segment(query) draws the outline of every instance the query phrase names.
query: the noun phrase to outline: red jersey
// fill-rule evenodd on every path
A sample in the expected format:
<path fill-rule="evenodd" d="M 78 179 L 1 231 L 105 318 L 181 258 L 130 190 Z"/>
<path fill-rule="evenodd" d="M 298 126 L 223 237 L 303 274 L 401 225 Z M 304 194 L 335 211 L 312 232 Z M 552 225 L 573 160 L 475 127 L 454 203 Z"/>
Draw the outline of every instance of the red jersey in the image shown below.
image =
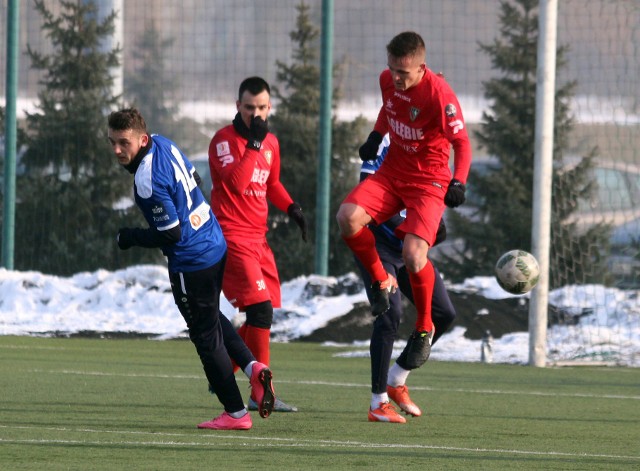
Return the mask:
<path fill-rule="evenodd" d="M 449 167 L 449 160 L 451 145 L 454 149 L 454 178 L 465 184 L 471 161 L 471 147 L 460 106 L 454 92 L 444 79 L 427 68 L 421 82 L 407 90 L 401 91 L 395 89 L 389 69 L 380 74 L 380 84 L 383 103 L 374 130 L 383 135 L 389 131 L 391 142 L 388 153 L 379 171 L 403 181 L 424 184 L 425 180 L 440 180 L 448 185 L 451 175 Z"/>
<path fill-rule="evenodd" d="M 213 187 L 211 193 L 211 207 L 222 228 L 225 238 L 261 239 L 265 237 L 267 230 L 268 205 L 267 198 L 279 209 L 285 212 L 293 201 L 280 181 L 280 156 L 279 143 L 275 135 L 268 133 L 259 151 L 246 148 L 247 140 L 238 133 L 231 124 L 216 132 L 209 145 L 209 164 Z"/>

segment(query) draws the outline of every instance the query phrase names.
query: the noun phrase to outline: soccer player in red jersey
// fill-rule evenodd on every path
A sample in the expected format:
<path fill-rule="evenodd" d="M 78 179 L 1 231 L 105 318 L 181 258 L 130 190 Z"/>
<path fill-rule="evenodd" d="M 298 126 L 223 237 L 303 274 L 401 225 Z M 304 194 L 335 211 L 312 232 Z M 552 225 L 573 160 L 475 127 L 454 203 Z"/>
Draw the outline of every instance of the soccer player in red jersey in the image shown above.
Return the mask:
<path fill-rule="evenodd" d="M 382 72 L 379 79 L 383 103 L 373 130 L 358 152 L 363 161 L 376 159 L 378 147 L 387 131 L 391 137 L 389 151 L 379 170 L 354 188 L 340 206 L 337 217 L 343 239 L 370 275 L 372 282 L 372 314 L 383 315 L 389 308 L 389 293 L 397 288 L 397 282 L 393 276 L 385 271 L 375 247 L 375 238 L 367 225 L 372 222 L 382 223 L 406 207 L 406 220 L 396 228 L 396 234 L 404 240 L 402 254 L 408 272 L 417 312 L 415 330 L 409 341 L 409 350 L 425 360 L 429 356 L 434 332 L 431 310 L 435 271 L 427 257 L 428 249 L 433 244 L 445 206 L 456 207 L 465 202 L 465 185 L 471 161 L 471 147 L 460 106 L 454 92 L 442 77 L 428 69 L 425 62 L 426 48 L 422 37 L 414 32 L 403 32 L 394 37 L 387 46 L 388 69 Z M 449 165 L 450 148 L 454 149 L 454 170 L 452 175 Z"/>
<path fill-rule="evenodd" d="M 307 222 L 299 204 L 294 202 L 280 180 L 280 156 L 279 143 L 275 135 L 269 132 L 267 120 L 271 109 L 270 88 L 267 82 L 259 77 L 249 77 L 241 83 L 236 104 L 238 112 L 232 123 L 215 133 L 209 145 L 209 164 L 213 187 L 211 193 L 211 207 L 222 228 L 228 247 L 228 255 L 223 280 L 223 292 L 233 306 L 246 313 L 246 322 L 239 328 L 239 333 L 258 361 L 266 365 L 270 364 L 270 332 L 274 309 L 281 306 L 280 281 L 273 253 L 266 240 L 268 209 L 268 200 L 292 219 L 300 227 L 303 240 L 307 241 Z M 273 411 L 297 411 L 295 407 L 289 406 L 277 398 Z M 253 396 L 249 404 L 250 411 L 256 407 Z"/>

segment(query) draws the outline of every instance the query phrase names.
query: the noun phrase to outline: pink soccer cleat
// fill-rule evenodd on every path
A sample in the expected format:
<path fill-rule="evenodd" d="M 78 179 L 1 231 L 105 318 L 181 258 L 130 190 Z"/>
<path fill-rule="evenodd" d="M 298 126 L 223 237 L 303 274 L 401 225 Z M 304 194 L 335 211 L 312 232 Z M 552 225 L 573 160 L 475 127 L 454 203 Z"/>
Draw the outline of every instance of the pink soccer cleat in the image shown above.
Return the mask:
<path fill-rule="evenodd" d="M 268 367 L 263 363 L 255 362 L 252 367 L 252 372 L 250 380 L 251 390 L 251 397 L 257 404 L 260 417 L 267 418 L 273 410 L 275 399 L 275 393 L 272 384 L 272 373 Z"/>
<path fill-rule="evenodd" d="M 239 419 L 234 418 L 226 412 L 224 412 L 219 416 L 209 421 L 198 424 L 197 428 L 202 429 L 227 430 L 248 430 L 252 428 L 252 421 L 249 413 L 247 413 Z"/>

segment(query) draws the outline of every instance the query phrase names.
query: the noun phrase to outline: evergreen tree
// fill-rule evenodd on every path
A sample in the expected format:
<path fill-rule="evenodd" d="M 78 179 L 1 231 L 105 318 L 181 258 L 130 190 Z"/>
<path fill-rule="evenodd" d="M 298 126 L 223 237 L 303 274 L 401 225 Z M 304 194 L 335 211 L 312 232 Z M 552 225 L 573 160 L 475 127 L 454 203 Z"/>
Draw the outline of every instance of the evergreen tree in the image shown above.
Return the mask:
<path fill-rule="evenodd" d="M 4 106 L 0 106 L 0 148 L 2 151 L 0 154 L 0 168 L 4 168 L 4 161 L 6 152 L 5 147 L 5 142 L 6 110 Z M 16 138 L 16 145 L 18 154 L 20 154 L 25 142 L 26 136 L 24 130 L 21 126 L 20 122 L 17 123 Z"/>
<path fill-rule="evenodd" d="M 124 83 L 125 93 L 133 98 L 133 104 L 144 116 L 149 130 L 169 137 L 178 108 L 173 99 L 173 94 L 178 84 L 176 79 L 166 73 L 164 52 L 174 44 L 174 38 L 163 39 L 153 20 L 149 20 L 137 41 L 136 46 L 132 53 L 134 66 L 131 74 L 127 75 Z"/>
<path fill-rule="evenodd" d="M 296 27 L 289 35 L 295 45 L 292 65 L 276 62 L 278 83 L 271 88 L 278 104 L 270 119 L 274 133 L 278 136 L 282 158 L 281 179 L 292 196 L 302 207 L 310 226 L 309 241 L 306 245 L 301 239 L 298 227 L 283 213 L 272 208 L 269 218 L 269 242 L 276 254 L 281 278 L 287 280 L 299 275 L 311 273 L 314 268 L 314 254 L 312 249 L 315 236 L 320 100 L 320 74 L 318 52 L 319 29 L 312 24 L 309 14 L 309 6 L 302 2 L 296 6 L 298 13 Z M 350 122 L 340 122 L 332 118 L 332 150 L 330 197 L 330 217 L 332 221 L 343 198 L 357 184 L 360 162 L 357 158 L 357 148 L 365 136 L 367 122 L 363 117 Z M 331 225 L 329 248 L 329 272 L 333 275 L 341 275 L 354 269 L 353 258 L 340 237 L 336 224 Z M 341 92 L 336 88 L 333 92 L 332 108 L 336 108 Z M 334 66 L 334 76 L 340 72 L 340 67 Z"/>
<path fill-rule="evenodd" d="M 472 162 L 469 184 L 481 200 L 479 211 L 471 219 L 450 210 L 450 221 L 453 231 L 465 240 L 462 250 L 455 257 L 447 257 L 446 274 L 456 280 L 472 276 L 492 274 L 496 261 L 503 252 L 517 248 L 531 251 L 531 226 L 532 216 L 538 17 L 534 11 L 538 5 L 538 0 L 501 1 L 500 30 L 502 37 L 489 44 L 481 44 L 480 49 L 491 57 L 493 67 L 502 73 L 501 77 L 492 79 L 484 84 L 485 96 L 492 104 L 490 112 L 484 112 L 480 129 L 474 134 L 483 148 L 498 161 L 486 174 L 476 173 Z M 569 102 L 577 85 L 575 81 L 558 86 L 555 95 L 553 202 L 551 229 L 551 273 L 550 286 L 555 287 L 574 282 L 603 282 L 604 255 L 607 250 L 609 227 L 600 224 L 581 233 L 571 218 L 577 207 L 579 200 L 588 197 L 595 189 L 590 174 L 596 154 L 595 148 L 575 166 L 568 169 L 563 153 L 574 125 L 573 119 L 569 112 Z M 564 57 L 568 48 L 563 46 L 557 49 L 557 68 L 561 69 L 565 64 Z"/>
<path fill-rule="evenodd" d="M 120 253 L 114 240 L 118 227 L 137 217 L 128 211 L 115 209 L 125 196 L 131 201 L 131 178 L 118 164 L 107 141 L 107 114 L 116 104 L 119 97 L 113 97 L 111 91 L 113 80 L 109 70 L 118 65 L 119 50 L 103 51 L 100 40 L 113 33 L 115 12 L 100 22 L 96 20 L 96 5 L 91 2 L 61 1 L 61 16 L 55 17 L 42 0 L 35 0 L 35 8 L 43 18 L 42 28 L 56 51 L 47 56 L 27 47 L 33 68 L 43 71 L 38 106 L 39 112 L 27 115 L 27 148 L 22 160 L 26 173 L 19 178 L 16 214 L 16 267 L 63 275 L 101 268 L 114 269 L 130 263 L 161 259 L 143 253 L 143 251 Z"/>
<path fill-rule="evenodd" d="M 149 132 L 163 135 L 176 142 L 187 156 L 192 153 L 207 149 L 211 137 L 201 131 L 205 127 L 198 124 L 193 120 L 179 117 L 179 109 L 176 98 L 179 85 L 177 78 L 168 71 L 166 65 L 167 50 L 173 46 L 175 38 L 163 38 L 154 21 L 148 20 L 136 43 L 133 53 L 133 69 L 130 74 L 126 75 L 124 83 L 125 95 L 132 105 L 139 109 L 145 119 Z"/>

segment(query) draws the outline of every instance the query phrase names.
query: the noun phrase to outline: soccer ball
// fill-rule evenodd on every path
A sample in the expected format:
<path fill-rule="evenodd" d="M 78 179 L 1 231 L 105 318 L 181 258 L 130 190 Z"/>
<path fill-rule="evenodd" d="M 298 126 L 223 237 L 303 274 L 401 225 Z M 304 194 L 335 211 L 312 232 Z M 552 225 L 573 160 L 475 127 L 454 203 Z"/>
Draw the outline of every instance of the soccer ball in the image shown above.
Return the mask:
<path fill-rule="evenodd" d="M 539 266 L 537 261 L 533 255 L 523 250 L 512 250 L 503 254 L 496 263 L 495 272 L 498 284 L 506 291 L 512 294 L 523 294 L 529 292 L 537 283 L 539 279 Z"/>

